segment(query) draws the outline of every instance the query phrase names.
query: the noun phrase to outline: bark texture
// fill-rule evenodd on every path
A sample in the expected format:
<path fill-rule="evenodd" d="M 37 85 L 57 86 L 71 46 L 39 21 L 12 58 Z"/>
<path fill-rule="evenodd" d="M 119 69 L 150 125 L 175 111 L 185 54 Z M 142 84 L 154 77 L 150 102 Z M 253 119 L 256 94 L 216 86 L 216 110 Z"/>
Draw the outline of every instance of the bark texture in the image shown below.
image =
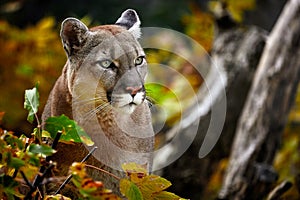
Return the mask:
<path fill-rule="evenodd" d="M 211 121 L 211 114 L 209 105 L 204 103 L 212 92 L 205 88 L 200 89 L 198 93 L 199 104 L 193 105 L 185 115 L 187 120 L 189 115 L 197 116 L 190 121 L 188 125 L 177 127 L 169 131 L 169 135 L 173 134 L 174 130 L 178 130 L 177 135 L 177 139 L 181 141 L 190 141 L 191 133 L 196 130 L 197 134 L 191 145 L 187 150 L 180 158 L 170 165 L 163 169 L 163 176 L 173 183 L 172 190 L 184 197 L 192 199 L 199 199 L 203 196 L 202 192 L 206 188 L 212 174 L 216 169 L 221 159 L 229 156 L 230 148 L 236 128 L 236 125 L 248 93 L 256 67 L 258 63 L 265 44 L 266 33 L 264 30 L 254 27 L 248 27 L 246 28 L 235 28 L 220 32 L 216 37 L 211 55 L 213 63 L 217 65 L 221 71 L 223 70 L 227 77 L 226 98 L 226 105 L 227 111 L 224 126 L 218 142 L 210 153 L 203 158 L 199 158 L 198 154 Z M 220 83 L 220 78 L 218 74 L 210 71 L 206 80 L 206 84 L 212 84 L 209 88 L 217 88 Z M 163 162 L 168 162 L 168 158 L 173 156 L 169 154 L 175 154 L 182 149 L 175 145 L 168 153 L 157 156 L 164 156 L 164 159 L 159 159 Z M 215 96 L 215 99 L 211 99 L 212 103 L 211 107 L 217 108 L 219 104 L 225 96 L 220 97 L 221 92 L 217 91 L 219 94 Z M 197 108 L 202 106 L 206 107 L 206 112 L 199 113 L 204 110 Z M 201 118 L 199 123 L 197 121 Z"/>
<path fill-rule="evenodd" d="M 280 145 L 280 141 L 284 127 L 286 123 L 288 114 L 293 103 L 299 81 L 300 69 L 300 25 L 299 21 L 300 17 L 300 0 L 290 0 L 286 5 L 268 39 L 256 72 L 254 78 L 242 115 L 238 124 L 229 163 L 222 188 L 219 194 L 219 199 L 263 199 L 270 190 L 271 184 L 275 182 L 277 178 L 277 174 L 272 167 L 273 160 L 277 150 Z"/>

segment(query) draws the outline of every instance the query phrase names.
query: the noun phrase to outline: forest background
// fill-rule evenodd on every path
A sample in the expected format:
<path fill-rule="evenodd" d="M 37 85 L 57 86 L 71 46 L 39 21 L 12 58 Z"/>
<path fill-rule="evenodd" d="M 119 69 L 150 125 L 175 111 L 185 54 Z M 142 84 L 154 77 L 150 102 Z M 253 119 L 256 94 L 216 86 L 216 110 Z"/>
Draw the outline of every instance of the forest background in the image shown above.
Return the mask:
<path fill-rule="evenodd" d="M 59 1 L 27 0 L 2 0 L 0 4 L 0 84 L 1 97 L 0 102 L 0 111 L 5 112 L 4 117 L 1 121 L 1 126 L 15 132 L 30 135 L 33 126 L 26 121 L 27 112 L 23 109 L 24 91 L 39 82 L 41 108 L 42 108 L 55 81 L 59 75 L 66 60 L 59 36 L 60 25 L 63 19 L 70 16 L 77 17 L 90 26 L 115 22 L 121 12 L 128 8 L 136 9 L 141 19 L 143 27 L 162 27 L 179 31 L 193 38 L 209 52 L 211 51 L 216 30 L 214 27 L 215 19 L 212 13 L 216 10 L 216 1 L 200 0 L 181 1 L 161 1 L 129 0 L 119 1 L 115 0 L 105 1 L 90 0 L 86 1 L 77 1 L 63 0 Z M 297 92 L 296 102 L 289 116 L 287 125 L 285 129 L 283 141 L 275 159 L 274 166 L 279 175 L 279 180 L 290 180 L 295 183 L 295 177 L 300 175 L 300 140 L 299 136 L 300 126 L 300 92 Z M 243 1 L 225 0 L 228 6 L 228 11 L 235 22 L 241 26 L 257 26 L 268 31 L 272 29 L 286 1 L 268 0 L 247 0 Z M 228 160 L 227 156 L 220 161 L 216 171 L 211 176 L 206 188 L 199 188 L 199 194 L 192 194 L 184 188 L 174 188 L 176 193 L 186 198 L 195 199 L 199 197 L 206 199 L 216 197 L 222 183 L 222 179 Z M 151 52 L 148 59 L 167 64 L 175 68 L 186 76 L 195 90 L 201 85 L 202 79 L 197 76 L 183 61 L 172 62 L 172 55 L 162 51 Z M 167 121 L 167 126 L 172 126 L 180 114 L 178 110 L 172 110 L 174 104 L 166 98 L 172 98 L 170 91 L 159 88 L 157 92 L 165 92 L 165 95 L 154 96 L 155 101 L 167 106 L 170 111 Z M 299 192 L 295 186 L 285 194 L 288 199 L 299 199 Z M 173 88 L 177 86 L 175 81 L 168 84 L 168 88 Z"/>

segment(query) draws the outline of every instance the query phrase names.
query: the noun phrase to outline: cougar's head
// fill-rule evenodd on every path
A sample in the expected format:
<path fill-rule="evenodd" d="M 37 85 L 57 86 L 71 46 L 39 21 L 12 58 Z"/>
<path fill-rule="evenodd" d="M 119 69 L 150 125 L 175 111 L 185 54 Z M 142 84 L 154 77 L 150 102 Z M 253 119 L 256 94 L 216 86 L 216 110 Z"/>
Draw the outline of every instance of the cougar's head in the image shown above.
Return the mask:
<path fill-rule="evenodd" d="M 129 9 L 124 12 L 114 25 L 106 25 L 94 27 L 89 29 L 80 21 L 74 18 L 68 18 L 62 22 L 61 36 L 64 47 L 68 57 L 67 69 L 68 89 L 74 98 L 76 90 L 76 97 L 86 96 L 86 100 L 92 99 L 90 95 L 95 94 L 94 99 L 102 104 L 108 104 L 117 110 L 130 114 L 134 112 L 135 108 L 144 102 L 145 94 L 144 82 L 147 72 L 147 65 L 144 52 L 137 40 L 140 36 L 140 21 L 137 13 L 133 10 Z M 85 85 L 80 88 L 79 85 Z"/>

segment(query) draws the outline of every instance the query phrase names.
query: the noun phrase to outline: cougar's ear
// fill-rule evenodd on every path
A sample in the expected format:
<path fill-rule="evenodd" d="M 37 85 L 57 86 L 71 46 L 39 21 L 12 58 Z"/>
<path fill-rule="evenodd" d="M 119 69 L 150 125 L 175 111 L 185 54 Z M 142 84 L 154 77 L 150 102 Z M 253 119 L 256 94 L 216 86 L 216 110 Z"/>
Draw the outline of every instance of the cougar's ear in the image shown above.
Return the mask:
<path fill-rule="evenodd" d="M 121 17 L 117 20 L 115 24 L 118 25 L 125 27 L 125 28 L 131 32 L 136 39 L 140 38 L 141 34 L 140 23 L 141 25 L 141 23 L 137 14 L 135 10 L 131 9 L 128 9 L 122 13 Z"/>
<path fill-rule="evenodd" d="M 88 31 L 88 29 L 85 24 L 84 24 L 79 20 L 75 18 L 66 18 L 62 23 L 60 34 L 64 48 L 68 56 L 70 56 L 78 51 L 82 45 L 83 45 L 86 40 Z"/>

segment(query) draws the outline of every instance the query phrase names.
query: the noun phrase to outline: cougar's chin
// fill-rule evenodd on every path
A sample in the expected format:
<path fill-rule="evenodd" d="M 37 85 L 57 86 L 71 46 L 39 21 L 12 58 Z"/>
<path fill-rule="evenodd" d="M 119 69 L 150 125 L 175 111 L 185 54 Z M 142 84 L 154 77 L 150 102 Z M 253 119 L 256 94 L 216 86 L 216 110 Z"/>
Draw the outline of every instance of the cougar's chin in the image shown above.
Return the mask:
<path fill-rule="evenodd" d="M 116 94 L 112 96 L 112 105 L 117 111 L 122 113 L 129 114 L 133 113 L 139 104 L 140 105 L 144 100 L 144 96 L 145 96 L 144 92 L 139 92 L 133 96 L 129 94 Z"/>
<path fill-rule="evenodd" d="M 125 105 L 126 106 L 116 108 L 118 111 L 119 112 L 126 114 L 132 114 L 135 110 L 137 106 L 136 104 L 131 104 L 132 103 Z"/>

